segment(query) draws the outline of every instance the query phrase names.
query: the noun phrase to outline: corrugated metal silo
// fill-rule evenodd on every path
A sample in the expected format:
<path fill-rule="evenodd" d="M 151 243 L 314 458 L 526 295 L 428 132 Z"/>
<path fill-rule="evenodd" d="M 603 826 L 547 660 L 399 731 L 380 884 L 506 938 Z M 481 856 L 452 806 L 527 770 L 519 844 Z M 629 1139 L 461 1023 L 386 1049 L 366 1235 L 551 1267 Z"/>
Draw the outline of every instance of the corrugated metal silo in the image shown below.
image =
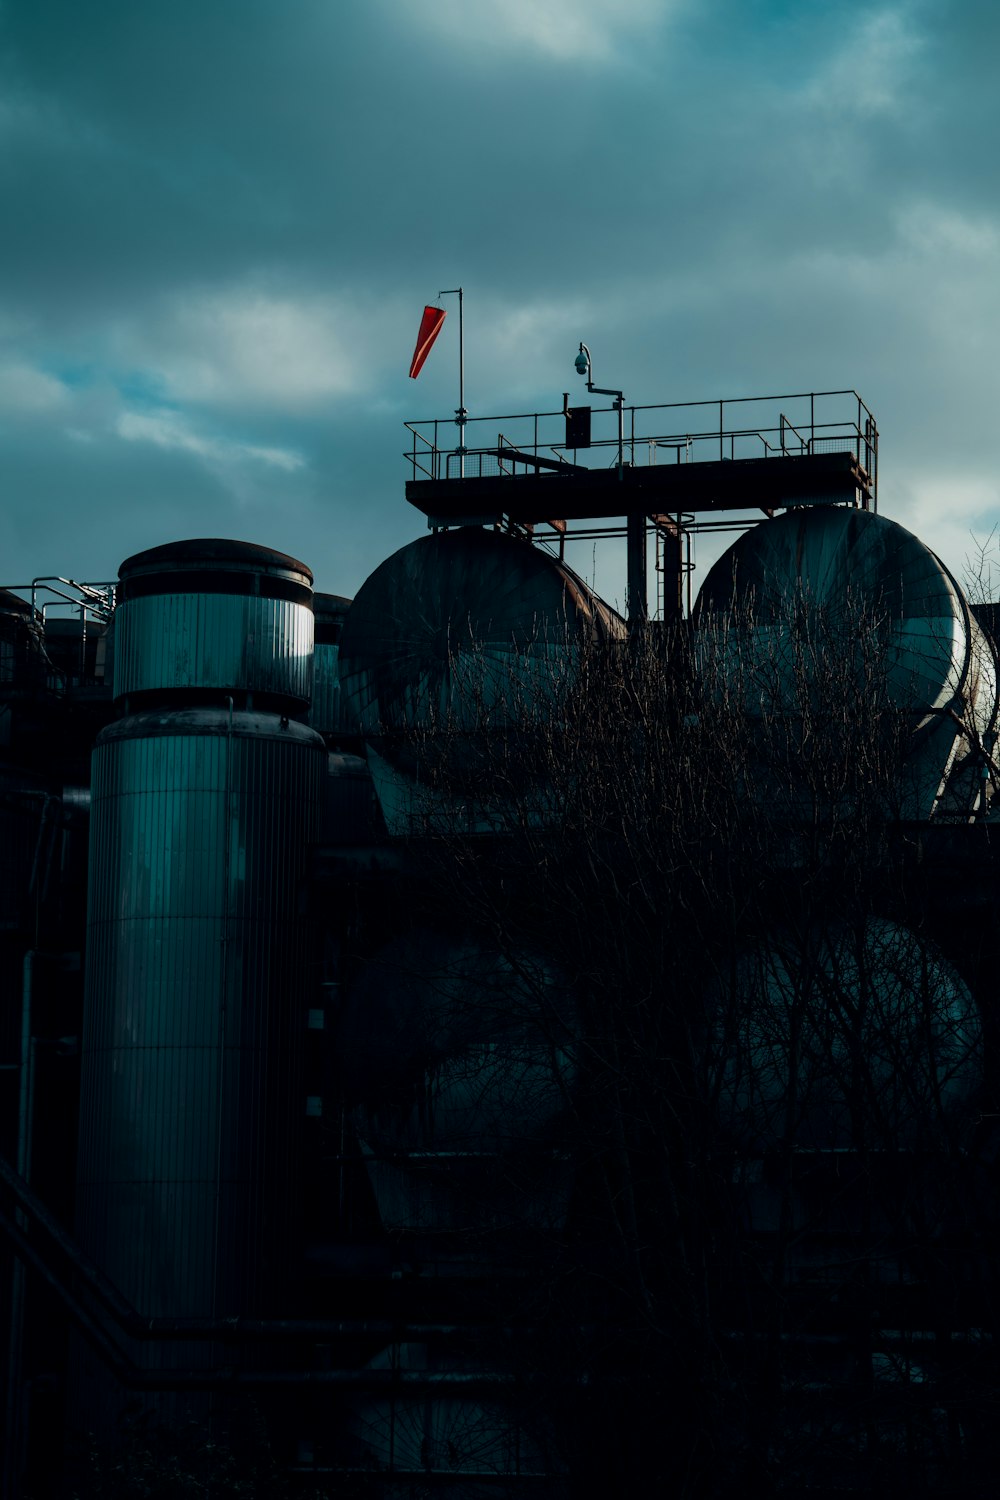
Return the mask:
<path fill-rule="evenodd" d="M 290 706 L 307 696 L 313 635 L 307 569 L 282 555 L 246 544 L 210 542 L 156 549 L 122 566 L 125 598 L 116 615 L 120 696 L 146 705 L 101 732 L 93 754 L 88 929 L 77 1210 L 80 1241 L 138 1309 L 149 1316 L 226 1316 L 271 1308 L 294 1241 L 300 1202 L 300 1127 L 305 1108 L 301 1071 L 312 957 L 302 891 L 308 846 L 318 838 L 328 753 L 319 734 L 281 713 L 231 706 L 251 698 Z M 211 1349 L 154 1345 L 136 1349 L 133 1357 L 155 1368 L 212 1358 Z M 180 594 L 168 592 L 180 574 Z"/>
<path fill-rule="evenodd" d="M 237 706 L 300 709 L 307 707 L 311 696 L 313 646 L 312 573 L 305 565 L 280 552 L 254 544 L 226 539 L 198 539 L 159 546 L 131 557 L 121 565 L 115 618 L 114 695 L 136 709 L 151 701 L 191 702 L 191 695 L 233 694 Z"/>
<path fill-rule="evenodd" d="M 306 848 L 316 838 L 326 752 L 315 732 L 279 716 L 207 708 L 130 716 L 103 730 L 94 752 L 90 884 L 77 1221 L 83 1245 L 140 1310 L 149 1315 L 223 1316 L 266 1306 L 287 1256 L 296 1213 L 299 1127 L 304 1108 L 300 1068 L 310 957 L 300 912 Z"/>

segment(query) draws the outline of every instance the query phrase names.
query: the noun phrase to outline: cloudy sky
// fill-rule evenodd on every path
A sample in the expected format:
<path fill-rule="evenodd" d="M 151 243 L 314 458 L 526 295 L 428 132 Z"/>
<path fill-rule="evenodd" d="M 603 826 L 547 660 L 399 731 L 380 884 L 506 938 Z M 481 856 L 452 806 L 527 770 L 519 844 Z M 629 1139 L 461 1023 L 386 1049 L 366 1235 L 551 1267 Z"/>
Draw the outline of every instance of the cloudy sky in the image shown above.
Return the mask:
<path fill-rule="evenodd" d="M 466 401 L 473 415 L 559 406 L 583 338 L 594 353 L 595 378 L 638 404 L 854 386 L 876 413 L 881 431 L 880 505 L 961 571 L 973 533 L 985 537 L 999 519 L 1000 343 L 1000 6 L 962 0 L 338 0 L 0 0 L 0 477 L 0 583 L 48 573 L 107 580 L 131 551 L 186 536 L 232 536 L 276 546 L 309 562 L 319 588 L 351 595 L 383 556 L 424 530 L 404 496 L 404 419 L 450 415 L 456 404 L 457 318 L 452 314 L 418 382 L 406 378 L 421 309 L 441 288 L 466 287 Z"/>

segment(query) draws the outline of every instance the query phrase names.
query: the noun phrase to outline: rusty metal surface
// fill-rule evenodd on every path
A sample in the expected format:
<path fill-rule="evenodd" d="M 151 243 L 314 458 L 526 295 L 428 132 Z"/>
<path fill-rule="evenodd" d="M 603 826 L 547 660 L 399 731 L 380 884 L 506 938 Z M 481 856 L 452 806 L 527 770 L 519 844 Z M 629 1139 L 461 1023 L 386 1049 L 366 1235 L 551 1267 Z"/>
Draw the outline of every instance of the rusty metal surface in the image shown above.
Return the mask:
<path fill-rule="evenodd" d="M 525 541 L 471 527 L 415 541 L 392 555 L 366 581 L 352 605 L 341 644 L 340 679 L 365 733 L 447 722 L 481 728 L 485 714 L 495 723 L 530 706 L 565 669 L 570 646 L 584 635 L 607 640 L 624 635 L 624 623 L 569 567 Z"/>

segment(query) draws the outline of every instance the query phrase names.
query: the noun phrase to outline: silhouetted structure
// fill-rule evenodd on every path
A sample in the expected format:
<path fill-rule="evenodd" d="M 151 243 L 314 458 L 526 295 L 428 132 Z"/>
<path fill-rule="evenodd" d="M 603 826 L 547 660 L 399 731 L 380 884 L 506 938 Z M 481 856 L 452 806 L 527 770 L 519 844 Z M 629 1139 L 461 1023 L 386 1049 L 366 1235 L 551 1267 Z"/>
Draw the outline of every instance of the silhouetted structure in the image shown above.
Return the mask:
<path fill-rule="evenodd" d="M 394 553 L 350 599 L 314 594 L 308 567 L 265 546 L 216 538 L 175 542 L 126 560 L 115 585 L 46 580 L 0 592 L 0 905 L 3 1311 L 7 1358 L 6 1492 L 55 1493 L 74 1435 L 195 1419 L 221 1440 L 252 1396 L 294 1481 L 375 1496 L 616 1493 L 658 1483 L 683 1496 L 756 1488 L 801 1497 L 878 1488 L 903 1475 L 911 1492 L 987 1494 L 996 1367 L 995 1002 L 997 662 L 991 632 L 940 559 L 876 509 L 877 431 L 865 404 L 853 392 L 780 399 L 774 423 L 747 402 L 630 410 L 625 464 L 584 468 L 570 438 L 602 462 L 599 413 L 538 414 L 457 456 L 416 423 L 408 498 L 427 512 L 433 534 Z M 565 563 L 565 541 L 600 519 L 629 540 L 627 625 Z M 734 508 L 759 514 L 685 609 L 689 533 Z M 651 528 L 664 583 L 649 623 L 644 567 Z"/>

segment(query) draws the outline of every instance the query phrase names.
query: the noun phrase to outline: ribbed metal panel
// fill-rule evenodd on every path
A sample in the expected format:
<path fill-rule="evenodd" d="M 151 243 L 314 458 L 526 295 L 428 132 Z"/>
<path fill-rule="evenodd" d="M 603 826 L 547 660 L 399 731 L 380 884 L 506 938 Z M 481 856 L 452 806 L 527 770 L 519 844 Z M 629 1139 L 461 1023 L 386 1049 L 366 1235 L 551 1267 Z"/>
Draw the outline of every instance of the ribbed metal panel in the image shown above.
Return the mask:
<path fill-rule="evenodd" d="M 357 737 L 360 733 L 360 726 L 347 698 L 342 692 L 340 680 L 340 638 L 352 601 L 346 597 L 316 592 L 313 601 L 315 624 L 315 643 L 312 699 L 309 720 L 313 727 L 332 740 Z"/>
<path fill-rule="evenodd" d="M 206 709 L 128 717 L 101 733 L 94 752 L 87 971 L 78 1182 L 78 1232 L 84 1246 L 140 1310 L 149 1315 L 220 1316 L 267 1308 L 291 1241 L 298 1199 L 297 1142 L 303 1113 L 300 1056 L 307 1007 L 308 933 L 298 912 L 307 846 L 317 835 L 327 753 L 318 734 L 275 716 Z M 140 1353 L 147 1362 L 194 1363 L 196 1350 L 155 1348 Z"/>
<path fill-rule="evenodd" d="M 316 644 L 315 648 L 310 723 L 320 732 L 333 737 L 346 734 L 359 734 L 356 718 L 353 728 L 348 727 L 348 717 L 344 711 L 346 701 L 342 697 L 339 673 L 339 643 Z"/>
<path fill-rule="evenodd" d="M 118 698 L 150 692 L 204 689 L 241 693 L 264 693 L 306 704 L 312 695 L 313 613 L 307 604 L 276 598 L 216 593 L 164 593 L 127 599 L 119 605 L 115 617 L 114 697 Z"/>

